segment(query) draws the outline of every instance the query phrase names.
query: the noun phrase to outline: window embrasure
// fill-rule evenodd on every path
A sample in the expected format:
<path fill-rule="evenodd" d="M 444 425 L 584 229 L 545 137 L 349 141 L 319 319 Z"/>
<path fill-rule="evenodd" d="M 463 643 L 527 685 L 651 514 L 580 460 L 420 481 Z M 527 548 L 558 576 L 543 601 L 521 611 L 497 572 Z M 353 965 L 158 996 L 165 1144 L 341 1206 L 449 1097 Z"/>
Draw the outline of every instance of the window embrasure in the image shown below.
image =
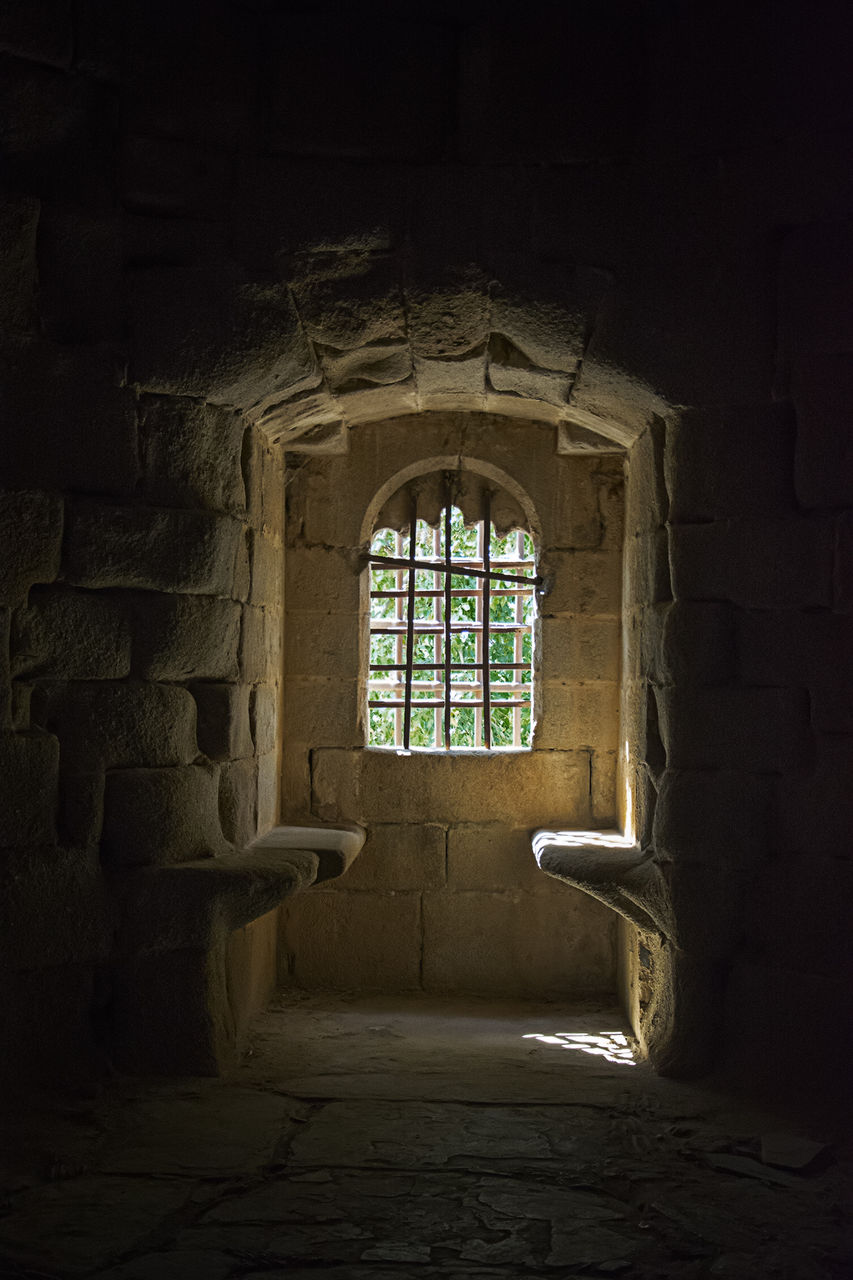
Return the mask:
<path fill-rule="evenodd" d="M 368 701 L 368 746 L 407 750 L 522 749 L 531 747 L 533 723 L 533 667 L 536 572 L 533 537 L 520 526 L 498 533 L 492 518 L 493 492 L 484 488 L 477 498 L 478 511 L 473 519 L 469 500 L 466 514 L 453 502 L 451 477 L 446 477 L 439 511 L 434 500 L 421 518 L 417 488 L 407 490 L 408 512 L 404 530 L 381 526 L 372 537 L 369 554 L 370 590 Z"/>

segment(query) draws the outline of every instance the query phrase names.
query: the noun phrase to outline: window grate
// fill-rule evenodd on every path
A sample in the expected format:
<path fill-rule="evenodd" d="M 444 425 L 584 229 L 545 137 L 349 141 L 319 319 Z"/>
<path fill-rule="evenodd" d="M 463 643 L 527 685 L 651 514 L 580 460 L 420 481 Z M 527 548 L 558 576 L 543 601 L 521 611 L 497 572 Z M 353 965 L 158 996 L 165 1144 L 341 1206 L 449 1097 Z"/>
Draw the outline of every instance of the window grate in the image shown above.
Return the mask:
<path fill-rule="evenodd" d="M 447 500 L 436 527 L 418 519 L 417 496 L 412 494 L 407 535 L 386 528 L 375 533 L 370 549 L 370 655 L 368 681 L 369 745 L 413 749 L 520 749 L 531 746 L 534 595 L 537 584 L 532 538 L 521 529 L 499 537 L 492 526 L 490 495 L 485 495 L 480 521 L 466 527 L 463 514 Z"/>

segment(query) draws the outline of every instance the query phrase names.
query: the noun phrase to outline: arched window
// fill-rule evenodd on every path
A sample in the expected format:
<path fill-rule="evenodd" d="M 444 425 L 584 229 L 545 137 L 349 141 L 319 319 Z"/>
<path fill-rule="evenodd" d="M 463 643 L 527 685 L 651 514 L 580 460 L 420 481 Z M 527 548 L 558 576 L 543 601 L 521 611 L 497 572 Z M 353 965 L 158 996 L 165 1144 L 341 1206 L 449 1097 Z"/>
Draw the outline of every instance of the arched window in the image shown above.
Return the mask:
<path fill-rule="evenodd" d="M 479 476 L 462 479 L 458 473 L 435 473 L 403 486 L 380 512 L 369 549 L 370 590 L 367 701 L 368 746 L 412 750 L 521 750 L 531 748 L 534 714 L 533 672 L 536 571 L 534 543 L 517 502 Z"/>

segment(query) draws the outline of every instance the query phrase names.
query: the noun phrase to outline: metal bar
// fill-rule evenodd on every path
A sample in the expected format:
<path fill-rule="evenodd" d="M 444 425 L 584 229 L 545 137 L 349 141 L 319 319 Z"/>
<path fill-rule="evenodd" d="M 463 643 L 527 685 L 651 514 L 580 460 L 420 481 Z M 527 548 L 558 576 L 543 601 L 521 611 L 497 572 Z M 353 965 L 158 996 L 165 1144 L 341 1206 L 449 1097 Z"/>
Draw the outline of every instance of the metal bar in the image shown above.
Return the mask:
<path fill-rule="evenodd" d="M 414 489 L 411 494 L 409 556 L 407 635 L 407 643 L 405 677 L 405 700 L 403 734 L 403 749 L 408 750 L 410 746 L 411 706 L 411 693 L 414 652 L 414 621 L 416 560 L 417 516 L 417 496 Z"/>
<path fill-rule="evenodd" d="M 449 751 L 451 743 L 451 649 L 452 629 L 451 618 L 452 596 L 451 587 L 452 577 L 451 530 L 451 495 L 449 481 L 446 481 L 446 488 L 444 510 L 444 587 L 445 591 L 444 604 L 444 692 L 445 709 L 444 714 L 444 749 Z"/>
<path fill-rule="evenodd" d="M 490 750 L 492 746 L 490 692 L 490 619 L 491 585 L 490 575 L 491 563 L 491 494 L 487 489 L 483 496 L 484 505 L 483 518 L 483 557 L 484 575 L 482 592 L 483 606 L 483 625 L 482 634 L 483 656 L 483 693 L 484 709 L 483 722 L 484 744 L 486 749 Z"/>
<path fill-rule="evenodd" d="M 530 631 L 531 623 L 491 623 L 492 632 L 512 632 L 525 633 Z M 403 634 L 406 630 L 406 626 L 402 624 L 398 626 L 389 625 L 371 626 L 371 634 Z M 472 620 L 452 622 L 452 629 L 459 632 L 463 631 L 476 632 L 480 630 L 480 624 Z M 443 629 L 443 624 L 433 624 L 426 620 L 418 620 L 417 628 L 418 634 L 432 634 Z M 473 663 L 462 664 L 471 667 Z"/>
<path fill-rule="evenodd" d="M 506 670 L 526 670 L 530 669 L 530 663 L 493 662 L 488 663 L 491 671 Z M 434 662 L 412 663 L 413 671 L 443 670 L 444 664 L 442 660 Z M 398 664 L 370 664 L 370 671 L 383 671 L 406 670 L 406 663 Z M 480 670 L 484 664 L 469 662 L 467 663 L 451 663 L 451 670 L 455 671 L 468 670 Z"/>
<path fill-rule="evenodd" d="M 404 706 L 403 700 L 369 700 L 369 706 L 380 708 L 399 708 Z M 453 708 L 483 708 L 483 700 L 465 700 L 463 701 L 455 701 L 450 704 Z M 444 700 L 420 700 L 413 704 L 420 708 L 440 708 L 445 706 Z M 514 708 L 522 708 L 528 705 L 526 700 L 516 701 L 506 700 L 498 705 Z"/>
<path fill-rule="evenodd" d="M 470 567 L 461 562 L 455 562 L 450 570 L 445 564 L 429 561 L 415 560 L 414 567 L 420 570 L 449 572 L 454 576 L 483 578 L 485 574 L 484 570 Z M 541 584 L 542 579 L 538 576 L 531 577 L 511 574 L 492 569 L 490 573 L 490 578 L 519 583 L 531 588 Z M 409 568 L 410 560 L 395 557 L 370 555 L 366 561 L 371 564 L 382 564 L 392 567 L 400 567 Z"/>

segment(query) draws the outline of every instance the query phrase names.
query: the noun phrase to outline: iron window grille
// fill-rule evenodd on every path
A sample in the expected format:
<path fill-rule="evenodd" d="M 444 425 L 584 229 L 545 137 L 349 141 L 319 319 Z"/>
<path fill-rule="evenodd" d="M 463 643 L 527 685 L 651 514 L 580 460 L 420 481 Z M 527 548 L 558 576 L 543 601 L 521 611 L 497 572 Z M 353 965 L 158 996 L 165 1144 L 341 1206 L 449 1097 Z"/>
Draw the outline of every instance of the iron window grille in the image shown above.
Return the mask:
<path fill-rule="evenodd" d="M 522 749 L 531 746 L 533 715 L 533 650 L 536 577 L 534 544 L 529 533 L 519 529 L 498 537 L 491 522 L 491 495 L 484 494 L 480 520 L 466 526 L 462 512 L 452 505 L 449 492 L 437 527 L 418 519 L 417 494 L 412 492 L 408 535 L 386 528 L 374 533 L 368 558 L 370 569 L 370 651 L 368 686 L 369 746 L 441 750 L 462 749 Z"/>

